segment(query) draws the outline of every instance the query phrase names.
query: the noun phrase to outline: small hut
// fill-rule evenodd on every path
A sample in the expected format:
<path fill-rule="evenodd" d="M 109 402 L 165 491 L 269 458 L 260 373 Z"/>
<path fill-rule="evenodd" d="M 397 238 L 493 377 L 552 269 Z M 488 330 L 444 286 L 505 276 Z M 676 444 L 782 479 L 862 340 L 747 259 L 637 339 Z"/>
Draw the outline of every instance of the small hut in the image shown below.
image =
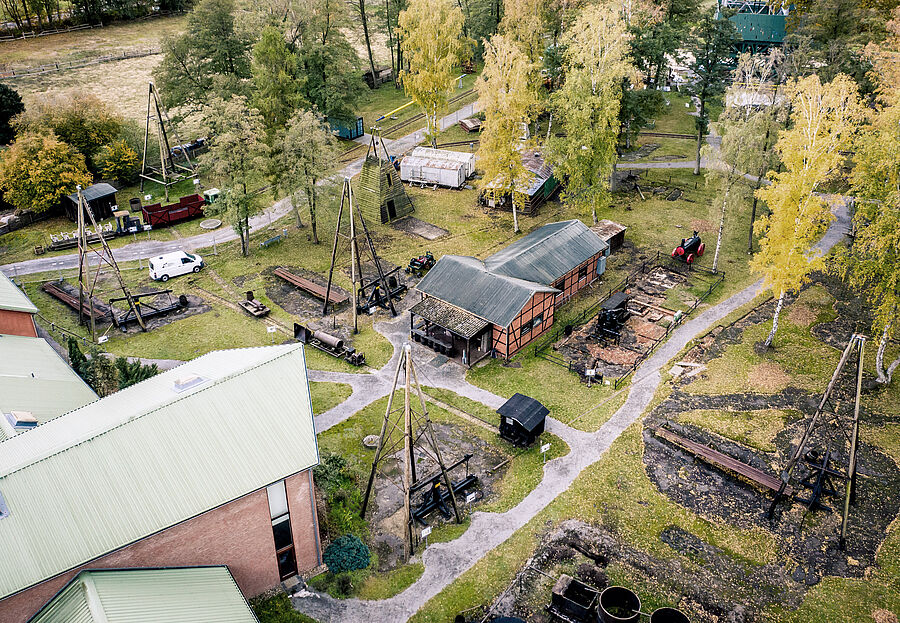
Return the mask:
<path fill-rule="evenodd" d="M 99 183 L 90 186 L 82 191 L 84 199 L 90 208 L 94 216 L 98 221 L 104 219 L 111 218 L 113 213 L 117 206 L 116 194 L 117 190 L 109 184 L 105 183 Z M 78 192 L 69 195 L 64 203 L 67 217 L 73 221 L 77 221 Z"/>
<path fill-rule="evenodd" d="M 601 219 L 594 225 L 590 227 L 592 231 L 609 245 L 609 252 L 613 251 L 621 247 L 624 243 L 627 227 L 618 223 L 616 223 L 608 219 Z"/>
<path fill-rule="evenodd" d="M 534 214 L 539 207 L 559 193 L 560 187 L 558 180 L 554 177 L 552 167 L 546 163 L 539 151 L 527 150 L 522 152 L 522 162 L 531 175 L 529 180 L 518 183 L 515 192 L 517 196 L 517 210 L 528 215 Z M 504 189 L 499 189 L 494 181 L 487 184 L 481 195 L 481 202 L 484 206 L 508 211 L 512 210 L 511 194 Z"/>
<path fill-rule="evenodd" d="M 370 89 L 375 89 L 380 85 L 389 82 L 393 79 L 393 71 L 391 67 L 385 66 L 379 66 L 375 68 L 374 80 L 373 77 L 372 70 L 368 69 L 364 72 L 363 77 Z"/>
<path fill-rule="evenodd" d="M 546 417 L 549 413 L 548 409 L 538 401 L 517 392 L 496 411 L 500 416 L 499 435 L 517 446 L 526 447 L 532 444 L 544 431 Z"/>

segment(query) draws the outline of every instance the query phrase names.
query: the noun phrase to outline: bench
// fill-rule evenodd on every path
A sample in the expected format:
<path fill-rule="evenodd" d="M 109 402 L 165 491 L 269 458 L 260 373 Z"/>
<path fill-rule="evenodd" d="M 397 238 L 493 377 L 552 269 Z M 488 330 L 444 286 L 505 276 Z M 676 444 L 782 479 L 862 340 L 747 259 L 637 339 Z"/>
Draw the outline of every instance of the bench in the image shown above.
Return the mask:
<path fill-rule="evenodd" d="M 271 245 L 279 242 L 283 240 L 284 236 L 279 234 L 260 243 L 260 248 L 267 248 Z"/>

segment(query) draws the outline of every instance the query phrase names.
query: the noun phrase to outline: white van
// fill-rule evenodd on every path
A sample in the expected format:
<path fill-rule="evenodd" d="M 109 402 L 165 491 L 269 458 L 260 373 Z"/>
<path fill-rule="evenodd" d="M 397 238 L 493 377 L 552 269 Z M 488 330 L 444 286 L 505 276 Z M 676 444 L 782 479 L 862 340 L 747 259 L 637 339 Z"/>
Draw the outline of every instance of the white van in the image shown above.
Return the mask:
<path fill-rule="evenodd" d="M 169 278 L 193 272 L 198 273 L 205 264 L 199 255 L 179 251 L 158 256 L 149 260 L 149 274 L 151 279 L 166 282 Z"/>

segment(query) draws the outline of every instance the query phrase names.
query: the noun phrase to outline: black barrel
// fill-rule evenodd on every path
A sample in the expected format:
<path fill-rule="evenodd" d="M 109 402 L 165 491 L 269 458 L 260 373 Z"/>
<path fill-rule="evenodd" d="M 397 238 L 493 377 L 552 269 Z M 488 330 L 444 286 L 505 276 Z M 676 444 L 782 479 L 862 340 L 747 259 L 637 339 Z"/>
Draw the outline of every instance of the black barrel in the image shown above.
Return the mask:
<path fill-rule="evenodd" d="M 677 609 L 668 607 L 663 607 L 653 611 L 650 618 L 650 623 L 690 623 L 689 618 L 684 613 Z"/>
<path fill-rule="evenodd" d="M 600 596 L 597 619 L 599 623 L 637 623 L 640 618 L 640 609 L 641 603 L 639 597 L 632 591 L 626 588 L 617 586 L 612 586 L 605 589 Z"/>

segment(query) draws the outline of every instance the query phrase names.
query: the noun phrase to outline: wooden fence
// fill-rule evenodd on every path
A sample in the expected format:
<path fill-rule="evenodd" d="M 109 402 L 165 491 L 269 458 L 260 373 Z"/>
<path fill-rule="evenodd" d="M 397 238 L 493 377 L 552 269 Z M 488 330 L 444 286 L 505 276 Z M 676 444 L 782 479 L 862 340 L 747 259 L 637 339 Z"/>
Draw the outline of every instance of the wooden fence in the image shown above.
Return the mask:
<path fill-rule="evenodd" d="M 58 62 L 37 66 L 18 68 L 0 68 L 0 79 L 11 79 L 39 75 L 59 71 L 63 71 L 114 61 L 161 54 L 161 48 L 140 48 L 89 58 L 65 62 Z"/>

